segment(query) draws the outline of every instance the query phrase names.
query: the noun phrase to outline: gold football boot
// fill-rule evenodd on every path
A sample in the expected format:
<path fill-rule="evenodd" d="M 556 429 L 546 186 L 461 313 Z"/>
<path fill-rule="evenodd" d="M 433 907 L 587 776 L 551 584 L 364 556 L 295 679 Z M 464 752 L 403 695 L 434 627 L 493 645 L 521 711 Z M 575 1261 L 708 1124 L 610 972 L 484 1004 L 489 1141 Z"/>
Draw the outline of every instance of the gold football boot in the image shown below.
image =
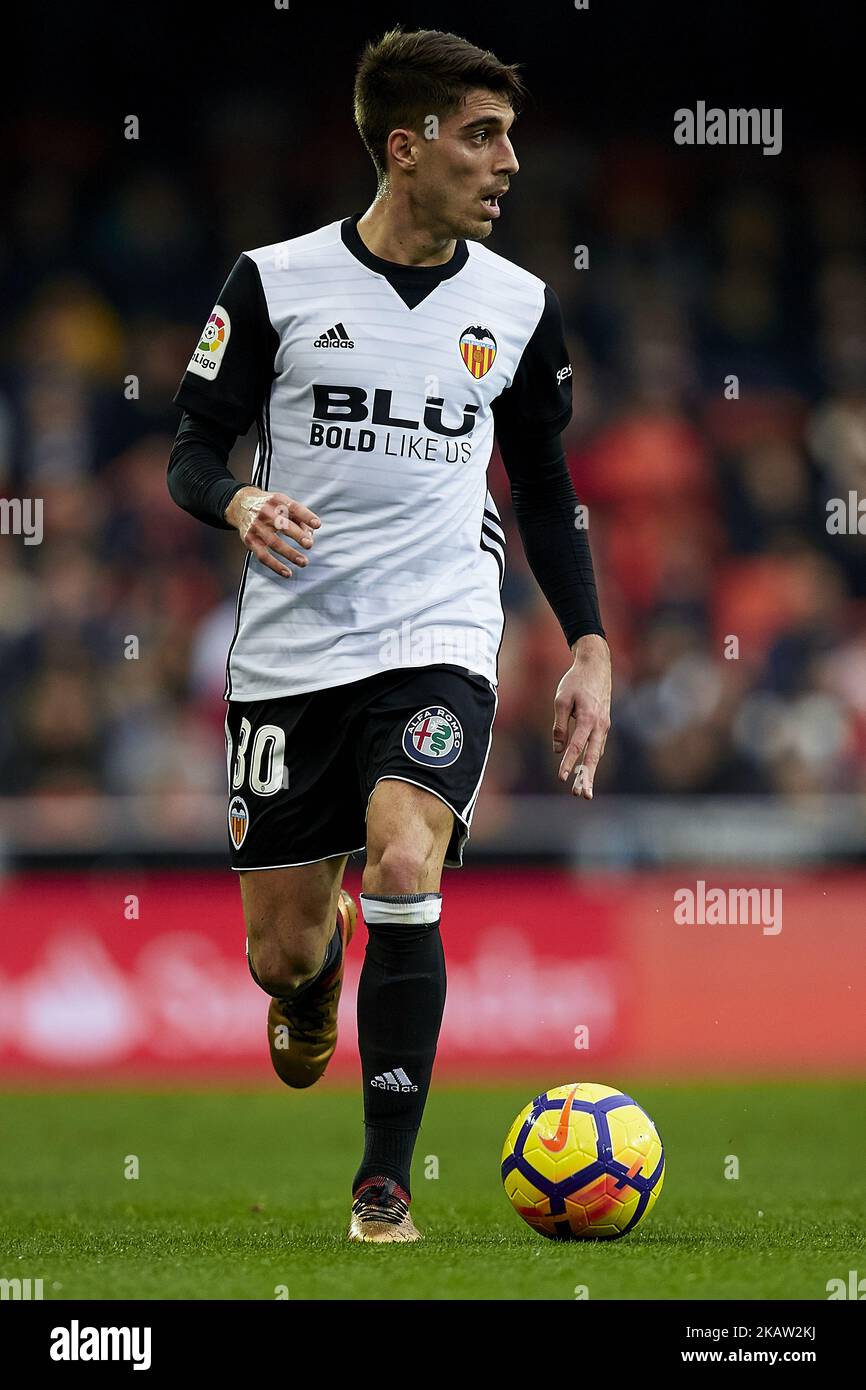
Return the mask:
<path fill-rule="evenodd" d="M 416 1241 L 423 1238 L 414 1224 L 409 1211 L 409 1199 L 407 1194 L 392 1178 L 374 1177 L 363 1182 L 354 1195 L 350 1227 L 348 1237 L 350 1241 L 383 1243 Z"/>

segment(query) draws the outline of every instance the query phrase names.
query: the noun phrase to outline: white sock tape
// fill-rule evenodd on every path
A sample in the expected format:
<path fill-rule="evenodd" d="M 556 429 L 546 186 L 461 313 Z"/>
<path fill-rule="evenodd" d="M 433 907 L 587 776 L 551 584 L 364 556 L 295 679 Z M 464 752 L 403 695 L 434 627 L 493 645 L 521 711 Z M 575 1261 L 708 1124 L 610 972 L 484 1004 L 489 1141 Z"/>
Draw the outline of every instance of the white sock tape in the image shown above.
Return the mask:
<path fill-rule="evenodd" d="M 405 901 L 398 897 L 379 897 L 362 893 L 359 896 L 363 916 L 366 924 L 397 921 L 409 924 L 430 924 L 438 921 L 441 915 L 442 895 L 438 893 L 425 895 L 420 901 Z"/>

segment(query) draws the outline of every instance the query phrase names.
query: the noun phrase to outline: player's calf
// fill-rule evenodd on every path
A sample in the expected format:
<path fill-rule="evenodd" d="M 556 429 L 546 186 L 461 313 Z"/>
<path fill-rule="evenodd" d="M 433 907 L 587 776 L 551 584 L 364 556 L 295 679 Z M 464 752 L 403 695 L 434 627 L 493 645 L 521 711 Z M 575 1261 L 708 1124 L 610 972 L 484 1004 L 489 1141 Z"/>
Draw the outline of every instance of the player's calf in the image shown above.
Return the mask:
<path fill-rule="evenodd" d="M 248 936 L 248 964 L 253 979 L 271 998 L 268 1019 L 268 1042 L 272 1062 L 279 1078 L 292 1087 L 307 1087 L 320 1078 L 336 1046 L 338 1005 L 343 981 L 345 951 L 353 933 L 357 913 L 353 900 L 339 888 L 346 861 L 344 856 L 281 870 L 242 873 L 241 884 Z"/>
<path fill-rule="evenodd" d="M 284 1083 L 294 1088 L 305 1088 L 315 1083 L 323 1073 L 335 1049 L 338 1035 L 337 1015 L 344 974 L 345 953 L 354 932 L 357 910 L 354 902 L 348 893 L 340 891 L 335 929 L 323 962 L 314 977 L 289 993 L 272 997 L 268 1013 L 268 1035 L 270 1055 L 276 1073 Z M 257 983 L 261 983 L 250 960 L 250 970 Z"/>

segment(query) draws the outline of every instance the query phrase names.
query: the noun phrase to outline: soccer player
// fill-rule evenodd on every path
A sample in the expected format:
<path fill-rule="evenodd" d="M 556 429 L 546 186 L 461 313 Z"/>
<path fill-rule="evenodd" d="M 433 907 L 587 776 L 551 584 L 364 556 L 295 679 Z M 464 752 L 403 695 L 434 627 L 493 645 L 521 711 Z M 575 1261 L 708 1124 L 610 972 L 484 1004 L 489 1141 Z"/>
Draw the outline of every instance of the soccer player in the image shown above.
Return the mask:
<path fill-rule="evenodd" d="M 351 1240 L 384 1242 L 419 1239 L 410 1211 L 410 1165 L 431 1079 L 445 997 L 445 967 L 439 931 L 442 865 L 460 866 L 489 750 L 495 706 L 506 534 L 485 480 L 495 433 L 510 483 L 513 507 L 529 564 L 561 626 L 573 657 L 555 692 L 553 737 L 561 781 L 588 800 L 609 725 L 610 661 L 599 612 L 586 530 L 580 527 L 560 436 L 571 415 L 571 375 L 558 300 L 545 282 L 485 248 L 518 166 L 509 133 L 525 89 L 516 69 L 451 33 L 394 30 L 364 50 L 355 79 L 355 120 L 376 168 L 378 191 L 369 209 L 289 240 L 241 253 L 223 288 L 174 399 L 184 410 L 168 469 L 174 501 L 205 523 L 236 530 L 247 550 L 227 671 L 228 824 L 232 867 L 239 871 L 250 972 L 270 1000 L 267 1030 L 274 1069 L 287 1086 L 306 1087 L 319 1080 L 334 1050 L 345 955 L 356 922 L 356 906 L 340 887 L 349 853 L 367 850 L 360 902 L 368 934 L 357 1004 L 366 1143 L 352 1186 Z M 232 444 L 255 420 L 259 434 L 252 485 L 240 485 L 226 466 Z"/>

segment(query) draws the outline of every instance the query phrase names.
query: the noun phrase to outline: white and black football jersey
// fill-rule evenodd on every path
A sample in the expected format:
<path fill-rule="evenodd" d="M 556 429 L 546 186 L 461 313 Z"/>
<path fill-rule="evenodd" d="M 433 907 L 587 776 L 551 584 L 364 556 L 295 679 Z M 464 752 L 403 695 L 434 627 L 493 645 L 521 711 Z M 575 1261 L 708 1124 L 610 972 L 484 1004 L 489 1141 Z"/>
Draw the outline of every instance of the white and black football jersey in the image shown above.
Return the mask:
<path fill-rule="evenodd" d="M 443 266 L 417 267 L 394 264 L 372 254 L 360 239 L 357 214 L 311 233 L 241 254 L 226 282 L 174 398 L 177 405 L 241 434 L 256 421 L 259 435 L 252 482 L 267 490 L 283 492 L 309 506 L 322 519 L 307 566 L 282 579 L 248 553 L 238 595 L 236 632 L 229 652 L 226 697 L 243 702 L 344 685 L 390 668 L 448 663 L 476 672 L 495 685 L 503 622 L 500 592 L 505 560 L 505 535 L 485 478 L 496 429 L 541 439 L 560 432 L 571 417 L 571 373 L 557 298 L 542 280 L 477 243 L 457 241 L 454 257 Z"/>

